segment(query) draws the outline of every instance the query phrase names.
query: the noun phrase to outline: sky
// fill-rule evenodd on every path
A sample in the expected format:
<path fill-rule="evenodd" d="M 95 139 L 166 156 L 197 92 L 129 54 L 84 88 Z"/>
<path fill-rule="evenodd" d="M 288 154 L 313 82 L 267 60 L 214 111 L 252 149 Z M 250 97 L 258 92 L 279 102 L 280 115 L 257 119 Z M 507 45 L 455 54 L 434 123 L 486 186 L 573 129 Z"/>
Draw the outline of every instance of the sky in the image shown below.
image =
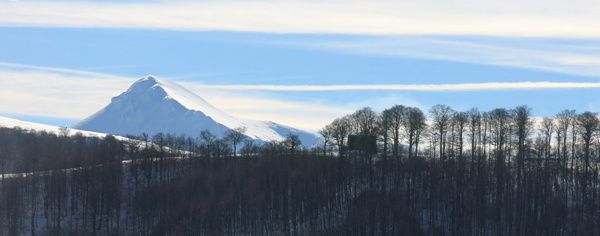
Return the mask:
<path fill-rule="evenodd" d="M 242 1 L 238 0 L 168 1 L 72 1 L 68 0 L 52 1 L 0 0 L 0 115 L 31 121 L 66 126 L 75 124 L 106 105 L 136 80 L 150 74 L 180 83 L 216 106 L 236 116 L 252 119 L 270 120 L 314 132 L 335 118 L 365 106 L 381 110 L 396 104 L 416 106 L 426 110 L 433 105 L 442 103 L 463 111 L 477 106 L 482 110 L 528 104 L 537 116 L 549 116 L 567 108 L 600 112 L 600 22 L 600 2 L 586 0 L 560 1 L 556 0 L 532 1 L 449 0 L 442 3 L 432 0 L 376 1 Z"/>

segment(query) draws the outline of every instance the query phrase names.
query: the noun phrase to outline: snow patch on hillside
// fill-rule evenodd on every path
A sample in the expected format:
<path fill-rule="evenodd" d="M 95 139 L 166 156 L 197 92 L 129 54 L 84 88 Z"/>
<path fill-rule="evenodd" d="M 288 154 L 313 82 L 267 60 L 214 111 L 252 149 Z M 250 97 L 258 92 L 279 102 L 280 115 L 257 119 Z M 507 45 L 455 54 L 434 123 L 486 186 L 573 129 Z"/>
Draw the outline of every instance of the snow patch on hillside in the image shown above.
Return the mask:
<path fill-rule="evenodd" d="M 62 127 L 43 124 L 24 121 L 19 120 L 6 117 L 0 116 L 0 127 L 11 128 L 19 128 L 27 130 L 33 130 L 37 132 L 45 132 L 57 134 L 60 134 L 60 128 Z M 87 131 L 69 128 L 69 134 L 70 136 L 74 135 L 79 132 L 84 136 L 89 137 L 93 137 L 104 138 L 107 134 L 103 133 Z"/>

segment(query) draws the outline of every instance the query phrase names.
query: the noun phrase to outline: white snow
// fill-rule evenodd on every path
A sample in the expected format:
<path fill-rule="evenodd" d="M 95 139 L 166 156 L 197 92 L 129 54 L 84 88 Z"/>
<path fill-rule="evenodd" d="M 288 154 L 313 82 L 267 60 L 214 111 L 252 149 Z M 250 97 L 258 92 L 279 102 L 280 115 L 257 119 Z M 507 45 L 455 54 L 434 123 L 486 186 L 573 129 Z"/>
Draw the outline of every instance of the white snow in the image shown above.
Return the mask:
<path fill-rule="evenodd" d="M 98 131 L 106 133 L 139 135 L 143 132 L 151 135 L 158 132 L 177 134 L 184 134 L 194 137 L 198 136 L 201 130 L 206 129 L 219 136 L 223 136 L 228 130 L 241 127 L 246 127 L 246 135 L 252 139 L 264 141 L 281 141 L 289 134 L 297 134 L 305 145 L 310 146 L 317 142 L 314 134 L 271 122 L 242 119 L 230 115 L 213 106 L 196 94 L 173 82 L 151 76 L 147 76 L 135 82 L 126 92 L 114 98 L 108 106 L 85 120 L 76 126 L 81 129 Z"/>
<path fill-rule="evenodd" d="M 188 109 L 201 112 L 221 124 L 231 129 L 242 127 L 246 127 L 246 135 L 253 139 L 282 141 L 284 137 L 271 128 L 267 122 L 241 119 L 232 117 L 232 116 L 214 107 L 199 96 L 179 85 L 166 80 L 162 80 L 150 76 L 141 80 L 147 80 L 152 79 L 156 81 L 155 85 L 164 89 L 168 97 L 176 101 Z"/>
<path fill-rule="evenodd" d="M 12 128 L 16 128 L 18 127 L 22 129 L 29 130 L 33 130 L 37 132 L 41 132 L 44 131 L 49 133 L 60 134 L 60 128 L 62 127 L 43 124 L 24 121 L 19 120 L 6 117 L 0 116 L 0 127 Z M 96 132 L 87 131 L 69 128 L 69 134 L 70 136 L 74 135 L 80 131 L 83 136 L 90 137 L 95 137 L 102 138 L 106 136 L 107 134 Z M 114 137 L 125 139 L 121 137 L 116 136 Z"/>

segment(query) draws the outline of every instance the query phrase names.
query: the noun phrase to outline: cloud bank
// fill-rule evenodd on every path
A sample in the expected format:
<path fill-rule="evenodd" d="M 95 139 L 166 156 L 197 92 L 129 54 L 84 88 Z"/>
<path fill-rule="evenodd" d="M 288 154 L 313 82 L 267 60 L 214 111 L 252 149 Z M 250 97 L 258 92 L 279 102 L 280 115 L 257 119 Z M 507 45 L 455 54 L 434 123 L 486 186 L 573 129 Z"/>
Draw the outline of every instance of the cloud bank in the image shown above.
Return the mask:
<path fill-rule="evenodd" d="M 595 0 L 575 0 L 566 2 L 559 0 L 533 1 L 507 0 L 503 1 L 487 0 L 453 0 L 449 1 L 419 0 L 397 1 L 385 0 L 363 1 L 352 0 L 306 1 L 275 0 L 257 1 L 228 0 L 224 1 L 150 1 L 146 2 L 88 1 L 0 1 L 0 26 L 13 27 L 31 26 L 50 27 L 129 28 L 204 31 L 244 31 L 274 33 L 291 33 L 369 35 L 376 37 L 359 40 L 318 40 L 311 42 L 299 42 L 295 44 L 333 50 L 389 56 L 421 58 L 507 66 L 587 76 L 600 76 L 600 20 L 600 2 Z M 493 36 L 484 39 L 436 37 L 441 35 L 448 36 Z M 562 41 L 556 39 L 584 39 L 592 41 Z M 408 35 L 416 37 L 402 37 Z"/>
<path fill-rule="evenodd" d="M 590 76 L 595 77 L 600 76 L 600 41 L 596 40 L 536 38 L 466 37 L 431 36 L 403 36 L 395 37 L 367 37 L 359 39 L 335 40 L 327 40 L 308 42 L 286 42 L 291 45 L 311 47 L 321 49 L 381 56 L 402 57 L 449 61 L 506 66 L 584 76 Z"/>
<path fill-rule="evenodd" d="M 529 1 L 507 0 L 503 1 L 483 0 L 455 0 L 442 2 L 430 0 L 393 1 L 389 0 L 369 1 L 352 0 L 348 1 L 245 1 L 236 0 L 232 1 L 157 1 L 142 3 L 136 2 L 130 3 L 82 1 L 0 1 L 0 25 L 9 26 L 91 27 L 144 28 L 153 28 L 183 30 L 219 30 L 287 33 L 325 33 L 395 35 L 408 34 L 521 36 L 536 37 L 544 36 L 553 37 L 600 37 L 600 22 L 596 14 L 600 11 L 600 2 L 593 0 L 575 0 L 566 2 L 561 0 Z"/>

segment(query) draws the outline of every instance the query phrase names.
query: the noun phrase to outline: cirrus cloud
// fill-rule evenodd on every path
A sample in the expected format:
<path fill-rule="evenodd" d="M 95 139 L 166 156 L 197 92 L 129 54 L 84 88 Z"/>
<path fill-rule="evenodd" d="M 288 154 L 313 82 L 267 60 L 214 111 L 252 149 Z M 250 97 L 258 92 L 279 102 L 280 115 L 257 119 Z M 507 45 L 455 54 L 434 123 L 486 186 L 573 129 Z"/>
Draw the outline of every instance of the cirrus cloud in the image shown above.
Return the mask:
<path fill-rule="evenodd" d="M 557 0 L 539 1 L 527 1 L 457 0 L 440 2 L 431 0 L 393 1 L 386 0 L 372 1 L 283 1 L 156 1 L 143 3 L 137 2 L 122 3 L 114 2 L 74 1 L 38 1 L 0 2 L 0 25 L 9 26 L 92 27 L 138 28 L 154 28 L 184 30 L 220 30 L 295 33 L 331 33 L 388 35 L 411 34 L 477 35 L 514 36 L 591 37 L 600 37 L 600 21 L 597 16 L 600 6 L 599 1 L 587 0 L 561 1 Z"/>

